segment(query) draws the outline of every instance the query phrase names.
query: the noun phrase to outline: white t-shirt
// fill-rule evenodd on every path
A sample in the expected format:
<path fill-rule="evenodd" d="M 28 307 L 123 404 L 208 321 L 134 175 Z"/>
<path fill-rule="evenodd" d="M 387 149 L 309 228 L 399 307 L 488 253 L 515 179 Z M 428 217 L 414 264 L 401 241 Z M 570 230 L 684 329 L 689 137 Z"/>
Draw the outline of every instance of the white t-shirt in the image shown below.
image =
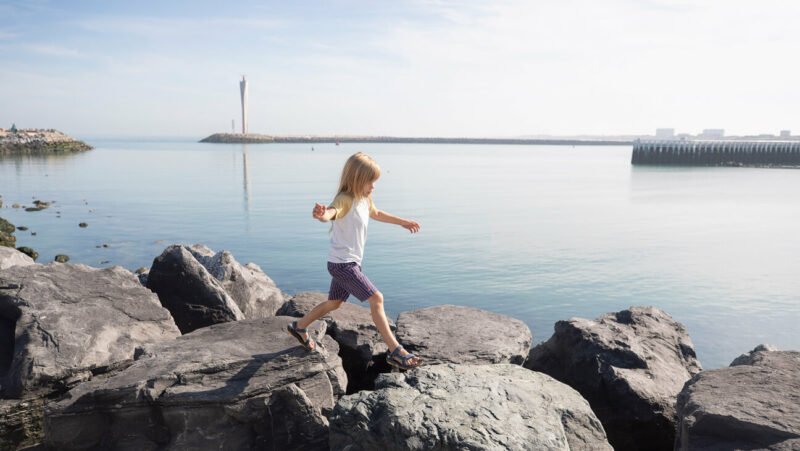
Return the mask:
<path fill-rule="evenodd" d="M 375 208 L 370 198 L 362 198 L 353 206 L 353 196 L 346 193 L 340 193 L 329 206 L 338 209 L 333 222 L 328 261 L 334 263 L 346 263 L 355 262 L 360 264 L 363 258 L 364 248 L 366 240 L 368 223 L 370 214 Z"/>

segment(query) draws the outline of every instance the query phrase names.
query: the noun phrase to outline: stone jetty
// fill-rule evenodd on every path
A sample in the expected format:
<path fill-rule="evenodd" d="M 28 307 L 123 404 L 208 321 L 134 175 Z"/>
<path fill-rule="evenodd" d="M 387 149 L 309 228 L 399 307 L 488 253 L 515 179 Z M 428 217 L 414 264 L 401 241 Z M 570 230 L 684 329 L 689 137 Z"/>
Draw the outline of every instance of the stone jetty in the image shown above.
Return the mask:
<path fill-rule="evenodd" d="M 611 139 L 607 140 L 601 139 L 559 139 L 537 138 L 496 138 L 418 137 L 366 136 L 347 136 L 281 135 L 222 133 L 217 133 L 204 138 L 199 142 L 210 143 L 344 143 L 409 143 L 432 144 L 469 144 L 512 145 L 630 145 L 633 140 Z"/>
<path fill-rule="evenodd" d="M 585 450 L 799 449 L 800 437 L 800 353 L 760 346 L 736 359 L 730 368 L 702 371 L 686 329 L 666 313 L 653 307 L 635 307 L 589 319 L 574 318 L 556 323 L 551 339 L 532 346 L 528 326 L 510 317 L 465 306 L 442 305 L 401 313 L 393 325 L 401 342 L 424 358 L 424 366 L 404 373 L 379 364 L 387 350 L 371 321 L 369 308 L 347 303 L 309 327 L 318 347 L 308 353 L 286 331 L 286 325 L 327 297 L 322 293 L 283 294 L 256 264 L 240 265 L 228 251 L 216 252 L 202 245 L 172 246 L 155 258 L 148 282 L 120 267 L 99 269 L 68 263 L 37 264 L 10 247 L 0 251 L 0 449 L 55 450 L 102 449 L 390 450 L 443 449 Z"/>
<path fill-rule="evenodd" d="M 52 129 L 21 129 L 16 131 L 0 129 L 0 155 L 5 154 L 29 154 L 62 153 L 78 152 L 93 149 L 93 147 L 81 141 L 75 139 L 59 131 Z"/>
<path fill-rule="evenodd" d="M 728 140 L 703 141 L 665 140 L 635 140 L 633 144 L 631 163 L 635 165 L 668 165 L 691 166 L 742 166 L 765 167 L 800 167 L 800 141 L 750 141 Z"/>

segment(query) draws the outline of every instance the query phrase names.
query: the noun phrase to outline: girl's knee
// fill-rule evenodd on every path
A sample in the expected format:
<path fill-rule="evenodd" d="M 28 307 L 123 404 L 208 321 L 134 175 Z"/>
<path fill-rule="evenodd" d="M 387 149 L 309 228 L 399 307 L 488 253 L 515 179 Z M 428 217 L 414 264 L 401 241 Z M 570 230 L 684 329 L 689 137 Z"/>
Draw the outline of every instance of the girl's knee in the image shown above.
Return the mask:
<path fill-rule="evenodd" d="M 381 306 L 383 305 L 383 301 L 384 299 L 382 294 L 380 291 L 376 291 L 372 296 L 367 299 L 367 300 L 371 305 L 376 306 Z"/>
<path fill-rule="evenodd" d="M 330 307 L 331 310 L 335 310 L 341 307 L 341 305 L 345 302 L 341 300 L 329 300 L 328 303 Z"/>

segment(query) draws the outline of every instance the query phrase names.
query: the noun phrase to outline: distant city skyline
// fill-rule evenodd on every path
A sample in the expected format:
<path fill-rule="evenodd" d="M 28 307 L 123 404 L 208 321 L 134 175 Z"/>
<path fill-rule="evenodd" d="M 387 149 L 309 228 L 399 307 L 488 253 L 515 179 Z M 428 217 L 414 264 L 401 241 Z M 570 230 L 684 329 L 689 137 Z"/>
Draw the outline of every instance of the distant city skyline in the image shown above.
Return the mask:
<path fill-rule="evenodd" d="M 798 66 L 792 57 L 800 39 L 793 33 L 800 6 L 794 2 L 615 0 L 607 2 L 446 1 L 370 2 L 257 2 L 244 0 L 232 9 L 211 1 L 121 4 L 98 1 L 55 2 L 0 1 L 0 127 L 55 128 L 71 135 L 203 136 L 229 130 L 232 119 L 241 118 L 240 74 L 248 74 L 248 133 L 278 134 L 503 137 L 538 135 L 653 135 L 657 128 L 670 127 L 678 133 L 700 134 L 706 129 L 724 129 L 725 135 L 777 135 L 783 130 L 800 130 Z"/>

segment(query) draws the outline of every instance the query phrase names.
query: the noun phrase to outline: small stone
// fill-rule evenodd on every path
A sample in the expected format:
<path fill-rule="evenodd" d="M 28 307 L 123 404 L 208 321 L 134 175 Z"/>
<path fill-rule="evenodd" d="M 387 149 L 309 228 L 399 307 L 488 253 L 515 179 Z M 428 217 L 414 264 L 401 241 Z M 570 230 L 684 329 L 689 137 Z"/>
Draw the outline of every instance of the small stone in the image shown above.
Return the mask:
<path fill-rule="evenodd" d="M 86 228 L 84 227 L 88 227 L 88 224 L 84 222 L 80 222 L 82 223 L 79 223 L 79 227 Z"/>
<path fill-rule="evenodd" d="M 59 254 L 55 256 L 55 262 L 64 263 L 68 262 L 70 257 L 64 254 Z"/>
<path fill-rule="evenodd" d="M 103 244 L 103 246 L 102 244 L 103 248 L 108 248 L 111 246 L 108 244 Z"/>
<path fill-rule="evenodd" d="M 91 213 L 95 211 L 92 209 L 89 210 L 90 214 Z"/>
<path fill-rule="evenodd" d="M 100 261 L 99 264 L 107 264 L 110 262 L 107 260 L 103 260 L 105 261 Z"/>
<path fill-rule="evenodd" d="M 33 236 L 36 236 L 38 234 L 35 232 L 31 232 L 32 237 Z"/>
<path fill-rule="evenodd" d="M 20 204 L 15 203 L 15 204 L 12 205 L 12 208 L 20 208 Z"/>
<path fill-rule="evenodd" d="M 142 274 L 148 271 L 149 270 L 145 267 L 140 267 L 134 272 L 137 274 Z"/>

